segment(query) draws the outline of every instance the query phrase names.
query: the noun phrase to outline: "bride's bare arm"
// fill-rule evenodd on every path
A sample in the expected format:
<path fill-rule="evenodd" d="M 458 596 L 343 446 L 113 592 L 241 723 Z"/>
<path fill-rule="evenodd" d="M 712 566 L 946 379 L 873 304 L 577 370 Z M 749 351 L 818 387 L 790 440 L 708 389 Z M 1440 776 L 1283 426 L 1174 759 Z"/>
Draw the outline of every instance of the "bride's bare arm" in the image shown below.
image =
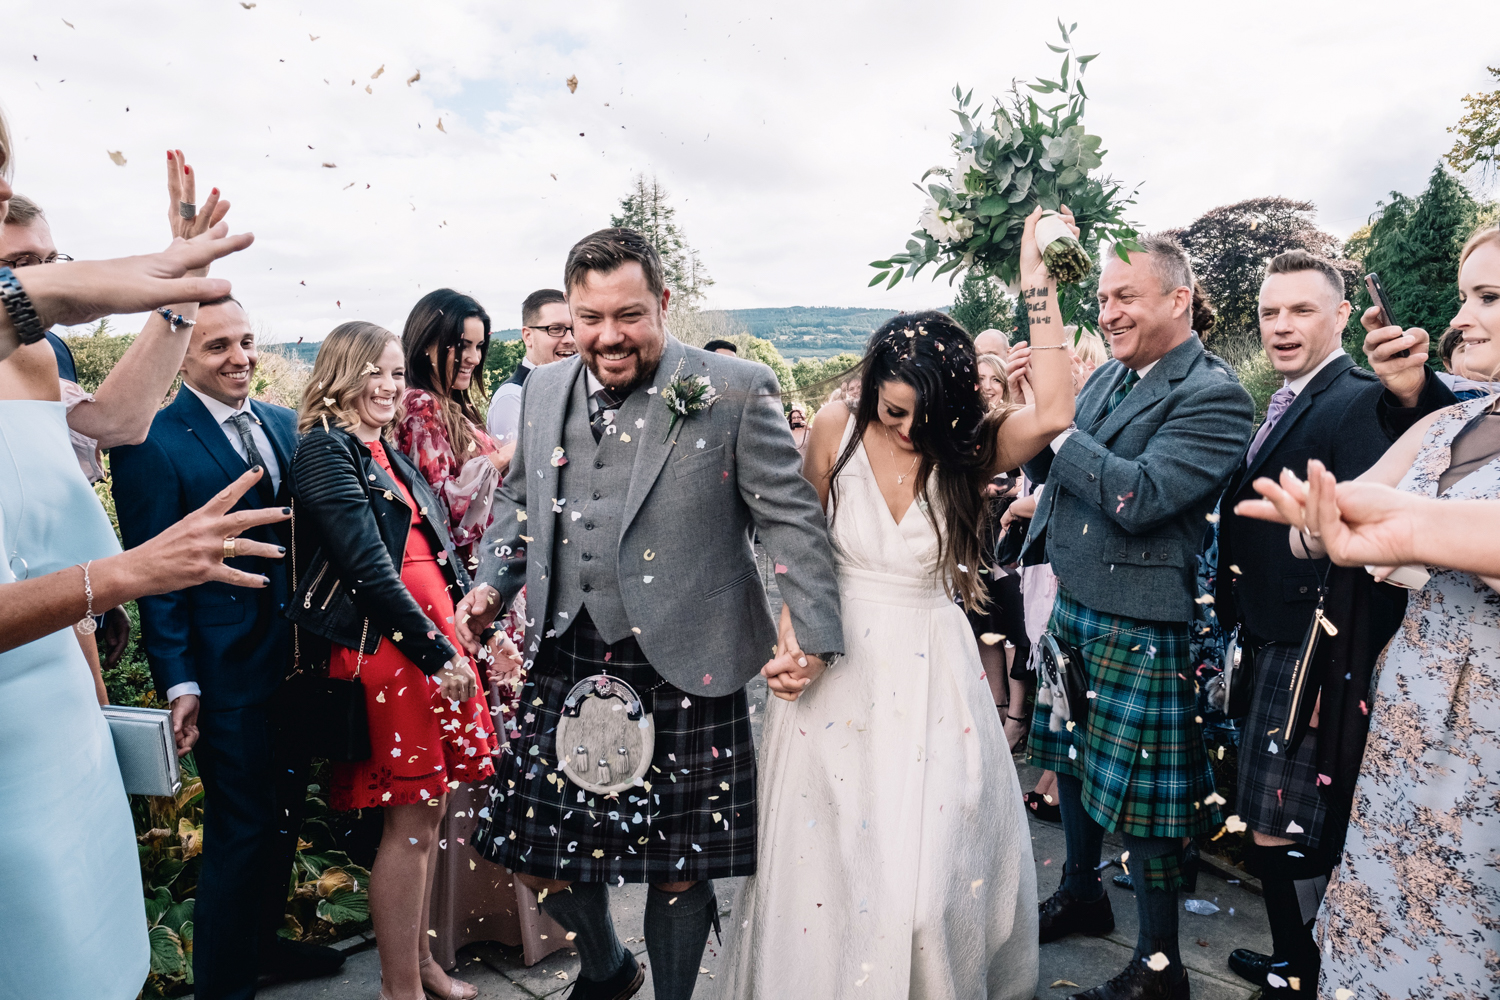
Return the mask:
<path fill-rule="evenodd" d="M 826 511 L 831 481 L 831 474 L 838 457 L 838 446 L 850 417 L 850 411 L 843 402 L 830 402 L 817 412 L 810 432 L 811 438 L 803 467 L 803 475 L 817 490 L 821 501 Z"/>

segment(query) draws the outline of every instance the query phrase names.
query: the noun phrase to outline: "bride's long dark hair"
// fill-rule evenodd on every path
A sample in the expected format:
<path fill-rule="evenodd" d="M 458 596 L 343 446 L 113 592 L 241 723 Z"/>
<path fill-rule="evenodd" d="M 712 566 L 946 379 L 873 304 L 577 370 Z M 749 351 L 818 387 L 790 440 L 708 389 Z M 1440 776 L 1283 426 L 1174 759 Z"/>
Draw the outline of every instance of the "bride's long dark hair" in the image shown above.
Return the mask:
<path fill-rule="evenodd" d="M 837 518 L 837 477 L 856 452 L 870 423 L 877 422 L 879 387 L 888 381 L 909 385 L 916 395 L 910 437 L 919 455 L 917 500 L 939 536 L 939 574 L 947 594 L 961 597 L 967 607 L 982 608 L 988 603 L 987 588 L 977 572 L 988 563 L 981 545 L 987 512 L 982 493 L 997 460 L 997 430 L 1012 408 L 987 409 L 977 385 L 975 354 L 971 338 L 960 324 L 940 311 L 927 311 L 897 315 L 872 335 L 864 358 L 853 433 L 830 473 L 830 507 Z M 931 477 L 936 495 L 928 494 Z"/>

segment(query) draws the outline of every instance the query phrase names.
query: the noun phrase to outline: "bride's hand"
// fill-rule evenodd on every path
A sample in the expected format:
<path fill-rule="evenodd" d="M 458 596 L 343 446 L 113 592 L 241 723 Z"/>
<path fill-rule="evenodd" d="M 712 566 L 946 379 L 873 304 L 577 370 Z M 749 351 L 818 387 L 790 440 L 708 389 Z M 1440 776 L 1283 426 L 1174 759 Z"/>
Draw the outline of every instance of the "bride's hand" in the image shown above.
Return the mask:
<path fill-rule="evenodd" d="M 806 654 L 799 650 L 783 649 L 763 667 L 761 672 L 767 679 L 768 687 L 775 696 L 787 701 L 795 701 L 812 682 L 825 671 L 826 665 L 820 658 Z"/>

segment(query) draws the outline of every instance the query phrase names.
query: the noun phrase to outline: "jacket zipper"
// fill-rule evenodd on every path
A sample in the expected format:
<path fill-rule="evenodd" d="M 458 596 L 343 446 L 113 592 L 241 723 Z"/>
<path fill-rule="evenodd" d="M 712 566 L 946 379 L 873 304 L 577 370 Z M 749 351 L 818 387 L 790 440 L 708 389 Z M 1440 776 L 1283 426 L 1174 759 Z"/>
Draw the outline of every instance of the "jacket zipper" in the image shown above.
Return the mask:
<path fill-rule="evenodd" d="M 315 592 L 318 585 L 328 569 L 329 563 L 325 561 L 324 566 L 320 568 L 319 572 L 314 579 L 309 587 L 304 599 L 304 609 L 310 609 L 312 597 Z"/>
<path fill-rule="evenodd" d="M 342 581 L 336 580 L 320 606 L 320 610 L 326 611 L 334 595 L 337 591 Z"/>

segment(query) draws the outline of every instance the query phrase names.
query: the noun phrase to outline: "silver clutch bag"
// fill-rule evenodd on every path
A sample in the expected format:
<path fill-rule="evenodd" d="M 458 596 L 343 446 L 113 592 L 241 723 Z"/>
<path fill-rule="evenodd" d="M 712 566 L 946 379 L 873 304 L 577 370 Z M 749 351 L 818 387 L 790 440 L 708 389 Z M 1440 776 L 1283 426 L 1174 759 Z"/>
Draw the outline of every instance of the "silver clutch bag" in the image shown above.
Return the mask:
<path fill-rule="evenodd" d="M 181 789 L 181 777 L 168 710 L 110 705 L 102 709 L 111 731 L 126 793 L 158 796 L 173 796 Z"/>

